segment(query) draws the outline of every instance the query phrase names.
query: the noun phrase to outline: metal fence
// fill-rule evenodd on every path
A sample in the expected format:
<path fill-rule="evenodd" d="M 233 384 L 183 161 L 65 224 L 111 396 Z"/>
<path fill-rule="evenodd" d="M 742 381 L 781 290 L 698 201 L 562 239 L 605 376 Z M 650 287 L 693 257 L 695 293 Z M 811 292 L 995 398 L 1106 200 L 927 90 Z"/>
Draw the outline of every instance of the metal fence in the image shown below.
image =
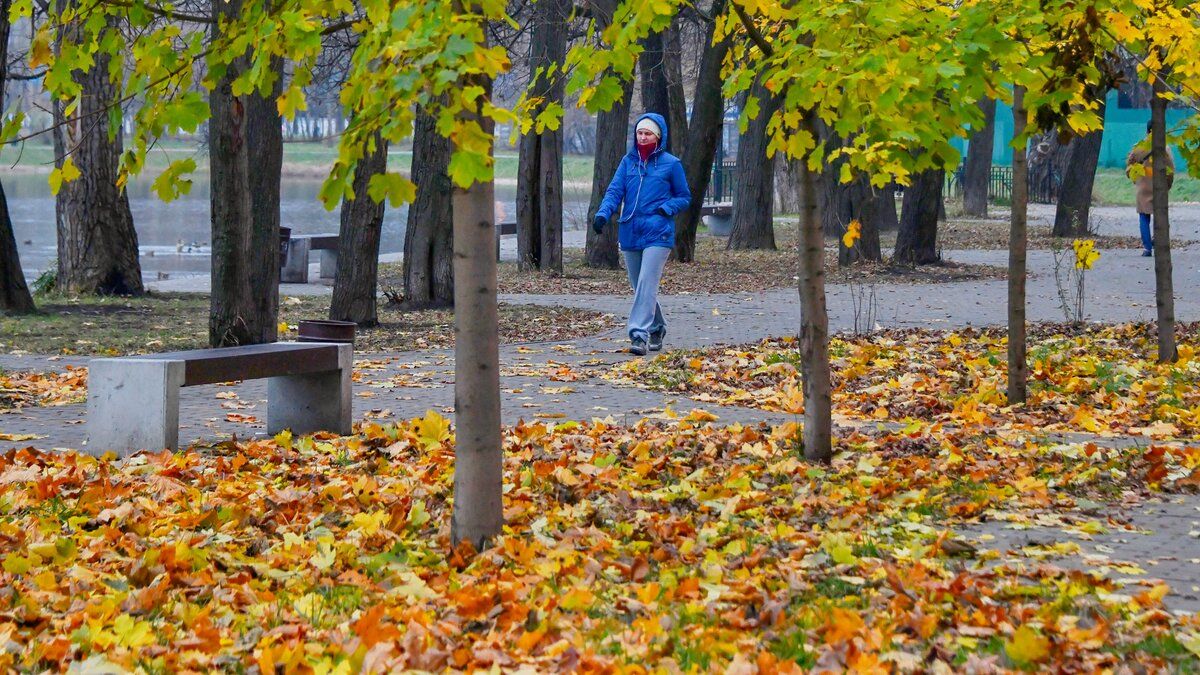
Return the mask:
<path fill-rule="evenodd" d="M 1035 203 L 1056 203 L 1061 182 L 1061 177 L 1056 170 L 1036 176 L 1031 173 L 1028 179 L 1029 201 Z M 1012 168 L 1008 166 L 992 166 L 988 182 L 988 201 L 1010 202 L 1012 197 Z M 962 196 L 962 180 L 964 168 L 961 164 L 956 171 L 947 175 L 944 196 L 951 198 L 958 198 Z"/>
<path fill-rule="evenodd" d="M 736 176 L 736 161 L 727 160 L 714 162 L 712 177 L 705 198 L 705 202 L 716 203 L 732 203 Z"/>

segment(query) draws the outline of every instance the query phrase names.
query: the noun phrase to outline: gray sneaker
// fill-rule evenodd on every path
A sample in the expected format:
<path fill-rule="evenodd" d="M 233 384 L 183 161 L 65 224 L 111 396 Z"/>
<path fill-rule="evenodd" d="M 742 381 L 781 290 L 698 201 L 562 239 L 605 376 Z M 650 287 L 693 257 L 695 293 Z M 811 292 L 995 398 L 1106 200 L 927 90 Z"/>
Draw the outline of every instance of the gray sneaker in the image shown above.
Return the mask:
<path fill-rule="evenodd" d="M 649 351 L 654 352 L 661 351 L 663 347 L 663 341 L 665 337 L 665 332 L 653 333 L 650 335 L 648 347 Z"/>
<path fill-rule="evenodd" d="M 632 339 L 631 346 L 629 350 L 632 354 L 639 356 L 643 356 L 647 354 L 647 341 L 639 336 Z"/>

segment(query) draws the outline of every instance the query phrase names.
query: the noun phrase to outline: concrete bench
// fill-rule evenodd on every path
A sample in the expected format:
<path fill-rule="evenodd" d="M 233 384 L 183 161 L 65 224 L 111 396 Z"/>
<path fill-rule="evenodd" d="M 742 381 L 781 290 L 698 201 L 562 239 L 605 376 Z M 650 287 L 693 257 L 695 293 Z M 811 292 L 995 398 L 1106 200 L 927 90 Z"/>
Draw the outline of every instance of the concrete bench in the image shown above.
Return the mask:
<path fill-rule="evenodd" d="M 290 237 L 287 247 L 287 253 L 281 272 L 281 283 L 308 283 L 309 254 L 313 251 L 320 251 L 320 268 L 319 277 L 323 279 L 335 278 L 338 258 L 339 235 L 335 233 L 309 235 L 294 235 Z"/>
<path fill-rule="evenodd" d="M 97 456 L 111 450 L 123 456 L 142 449 L 156 451 L 178 447 L 179 400 L 181 387 L 251 379 L 268 378 L 267 430 L 271 435 L 288 428 L 298 434 L 323 430 L 345 435 L 351 433 L 352 417 L 351 378 L 353 363 L 351 344 L 285 342 L 259 345 L 185 351 L 130 357 L 95 359 L 89 362 L 87 428 L 88 452 Z"/>
<path fill-rule="evenodd" d="M 495 250 L 496 248 L 496 260 L 500 262 L 501 237 L 507 235 L 515 235 L 517 232 L 517 225 L 516 221 L 503 221 L 496 223 Z"/>

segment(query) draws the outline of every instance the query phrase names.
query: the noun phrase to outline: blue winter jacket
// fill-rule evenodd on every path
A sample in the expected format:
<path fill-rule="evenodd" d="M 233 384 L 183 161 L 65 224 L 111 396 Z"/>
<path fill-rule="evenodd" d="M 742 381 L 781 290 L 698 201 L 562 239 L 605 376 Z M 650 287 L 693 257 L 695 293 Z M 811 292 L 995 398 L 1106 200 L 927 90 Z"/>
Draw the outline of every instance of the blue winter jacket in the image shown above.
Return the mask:
<path fill-rule="evenodd" d="M 682 165 L 678 158 L 665 151 L 668 135 L 667 123 L 661 115 L 654 113 L 645 113 L 637 121 L 648 118 L 656 123 L 662 131 L 662 138 L 646 162 L 642 161 L 636 148 L 636 135 L 629 151 L 623 158 L 596 213 L 612 223 L 614 213 L 623 202 L 619 222 L 619 242 L 622 250 L 639 251 L 651 247 L 674 247 L 674 216 L 689 206 L 691 197 Z M 659 214 L 660 209 L 669 215 Z"/>

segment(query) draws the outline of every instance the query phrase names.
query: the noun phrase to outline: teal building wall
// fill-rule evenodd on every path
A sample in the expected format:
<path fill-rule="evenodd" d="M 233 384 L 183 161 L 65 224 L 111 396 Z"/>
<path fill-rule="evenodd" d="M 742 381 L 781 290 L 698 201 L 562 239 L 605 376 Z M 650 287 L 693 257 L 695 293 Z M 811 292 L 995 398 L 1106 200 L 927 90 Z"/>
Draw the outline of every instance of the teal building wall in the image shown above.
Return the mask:
<path fill-rule="evenodd" d="M 1145 136 L 1145 127 L 1150 115 L 1149 108 L 1136 108 L 1120 107 L 1121 100 L 1118 92 L 1114 90 L 1109 92 L 1106 104 L 1105 123 L 1099 161 L 1100 167 L 1123 168 L 1127 156 L 1132 147 Z M 1000 101 L 996 108 L 995 137 L 993 160 L 994 165 L 1011 166 L 1012 150 L 1013 125 L 1011 107 Z M 1184 109 L 1167 109 L 1167 127 L 1172 126 L 1191 113 Z M 1178 171 L 1186 171 L 1186 165 L 1178 151 L 1171 148 Z M 953 144 L 965 155 L 968 144 L 964 139 L 956 139 Z"/>

